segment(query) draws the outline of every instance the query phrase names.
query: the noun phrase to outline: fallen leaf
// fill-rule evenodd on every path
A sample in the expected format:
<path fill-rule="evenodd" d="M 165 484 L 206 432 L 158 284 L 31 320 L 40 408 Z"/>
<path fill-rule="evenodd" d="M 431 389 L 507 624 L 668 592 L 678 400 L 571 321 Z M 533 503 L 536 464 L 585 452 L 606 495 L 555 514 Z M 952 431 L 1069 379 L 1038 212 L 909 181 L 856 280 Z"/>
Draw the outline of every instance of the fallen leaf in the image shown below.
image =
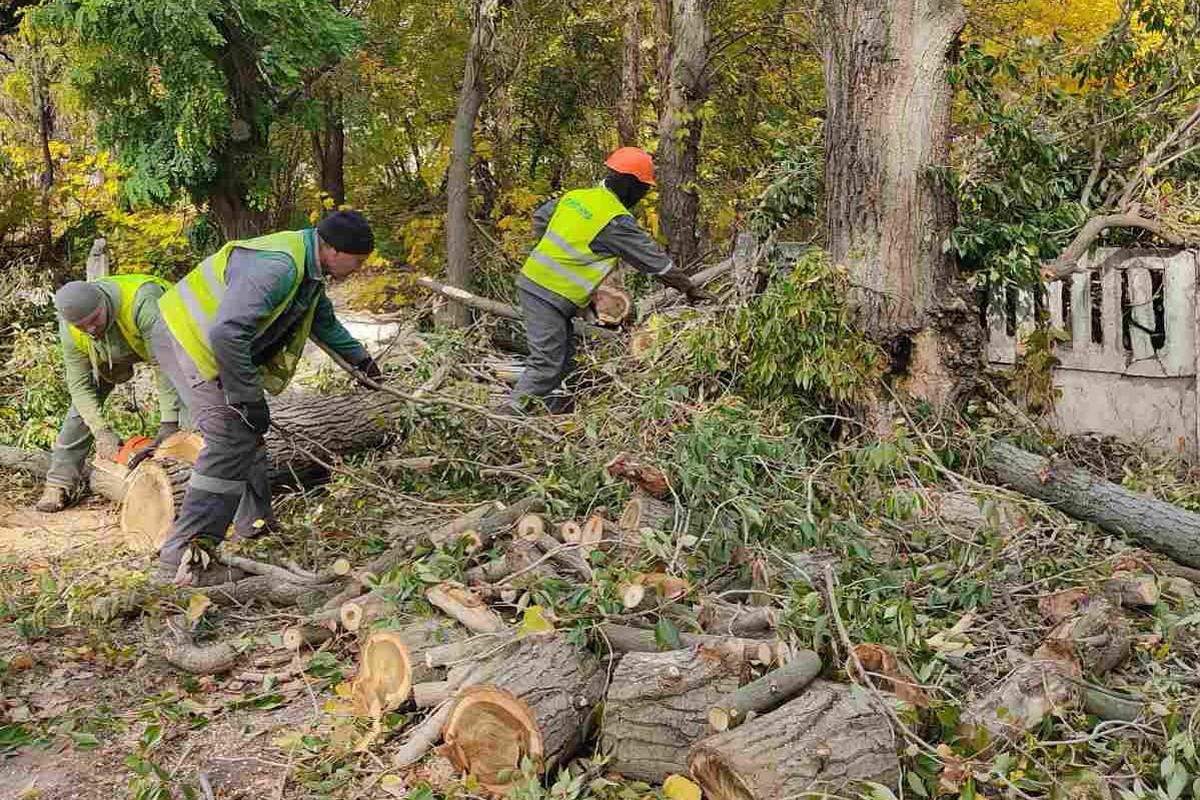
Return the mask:
<path fill-rule="evenodd" d="M 8 663 L 8 668 L 13 671 L 22 671 L 32 668 L 34 664 L 33 658 L 24 652 L 13 657 Z"/>
<path fill-rule="evenodd" d="M 898 698 L 918 707 L 927 708 L 930 704 L 929 698 L 917 684 L 916 679 L 909 670 L 900 663 L 891 651 L 877 644 L 864 643 L 855 646 L 854 651 L 862 665 L 863 669 L 876 679 L 873 683 L 883 690 L 893 692 Z M 847 662 L 846 671 L 854 679 L 856 671 L 851 657 Z"/>
<path fill-rule="evenodd" d="M 535 604 L 525 609 L 522 620 L 517 631 L 518 638 L 523 638 L 531 635 L 554 632 L 554 624 L 547 619 L 542 607 Z"/>
<path fill-rule="evenodd" d="M 663 786 L 663 794 L 672 800 L 701 800 L 702 795 L 700 787 L 687 778 L 677 774 L 672 774 L 665 779 Z"/>
<path fill-rule="evenodd" d="M 382 777 L 379 782 L 379 787 L 387 794 L 394 797 L 405 797 L 408 793 L 407 786 L 404 780 L 398 776 L 393 774 L 387 774 Z"/>
<path fill-rule="evenodd" d="M 1069 589 L 1040 597 L 1038 601 L 1038 610 L 1044 617 L 1053 622 L 1057 623 L 1073 615 L 1091 599 L 1087 590 L 1081 586 Z"/>
<path fill-rule="evenodd" d="M 201 593 L 196 593 L 190 597 L 186 616 L 189 622 L 195 623 L 201 618 L 207 609 L 213 605 L 209 597 Z"/>
<path fill-rule="evenodd" d="M 927 644 L 939 654 L 961 654 L 970 652 L 976 648 L 964 634 L 973 624 L 976 617 L 973 612 L 966 612 L 951 628 L 941 631 L 928 639 Z"/>

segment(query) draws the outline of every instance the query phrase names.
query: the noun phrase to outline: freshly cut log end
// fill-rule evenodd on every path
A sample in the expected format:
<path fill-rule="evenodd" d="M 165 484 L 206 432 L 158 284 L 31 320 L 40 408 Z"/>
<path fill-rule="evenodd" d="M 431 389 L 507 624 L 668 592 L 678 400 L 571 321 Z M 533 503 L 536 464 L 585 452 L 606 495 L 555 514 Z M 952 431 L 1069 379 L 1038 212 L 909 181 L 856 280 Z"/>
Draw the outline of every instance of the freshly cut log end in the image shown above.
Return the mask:
<path fill-rule="evenodd" d="M 528 756 L 541 772 L 544 756 L 544 745 L 533 712 L 524 702 L 505 690 L 492 686 L 475 686 L 467 689 L 462 693 L 444 729 L 443 737 L 452 761 L 458 769 L 474 775 L 487 791 L 503 793 L 511 783 L 511 774 L 519 771 L 522 760 Z"/>
<path fill-rule="evenodd" d="M 337 558 L 332 567 L 332 572 L 334 576 L 343 577 L 349 575 L 352 569 L 352 565 L 350 561 L 344 558 Z"/>
<path fill-rule="evenodd" d="M 625 290 L 603 284 L 595 289 L 591 299 L 599 324 L 609 326 L 620 325 L 630 320 L 633 316 L 634 306 L 631 296 Z"/>
<path fill-rule="evenodd" d="M 736 728 L 701 741 L 692 748 L 688 762 L 689 770 L 709 800 L 762 800 L 838 790 L 864 780 L 895 787 L 900 775 L 891 726 L 887 718 L 876 712 L 861 691 L 838 684 L 817 680 L 800 696 L 767 715 L 757 717 Z"/>
<path fill-rule="evenodd" d="M 526 514 L 519 519 L 517 523 L 517 534 L 520 539 L 537 539 L 544 535 L 546 529 L 545 520 L 538 514 Z"/>
<path fill-rule="evenodd" d="M 559 530 L 560 538 L 565 543 L 574 544 L 582 542 L 582 529 L 575 521 L 568 521 L 561 524 Z"/>
<path fill-rule="evenodd" d="M 282 634 L 282 643 L 284 648 L 293 651 L 298 651 L 305 646 L 317 646 L 333 638 L 334 632 L 327 627 L 320 625 L 299 625 L 286 628 Z"/>
<path fill-rule="evenodd" d="M 155 449 L 154 459 L 168 459 L 194 465 L 198 459 L 200 452 L 204 446 L 204 440 L 200 434 L 192 431 L 181 430 L 169 436 Z"/>
<path fill-rule="evenodd" d="M 708 710 L 707 717 L 710 727 L 717 732 L 722 732 L 728 730 L 732 725 L 733 716 L 730 709 L 719 707 L 713 707 Z"/>
<path fill-rule="evenodd" d="M 490 633 L 502 630 L 506 627 L 502 619 L 489 608 L 479 595 L 464 587 L 446 583 L 428 587 L 425 593 L 426 599 L 434 606 L 457 620 L 470 630 L 477 633 Z"/>
<path fill-rule="evenodd" d="M 605 522 L 604 517 L 598 514 L 592 514 L 582 527 L 581 532 L 580 543 L 587 549 L 592 549 L 599 545 L 604 538 L 605 526 Z"/>
<path fill-rule="evenodd" d="M 631 499 L 624 508 L 619 522 L 619 527 L 622 532 L 636 535 L 644 528 L 668 531 L 674 530 L 675 510 L 673 504 L 662 501 L 646 495 L 640 495 Z"/>
<path fill-rule="evenodd" d="M 643 585 L 636 583 L 622 585 L 619 589 L 619 592 L 623 607 L 627 610 L 633 610 L 638 608 L 643 602 L 646 595 L 646 591 Z"/>
<path fill-rule="evenodd" d="M 362 651 L 360 671 L 353 684 L 352 696 L 355 714 L 380 719 L 382 715 L 399 707 L 408 699 L 412 686 L 413 671 L 408 648 L 400 636 L 391 631 L 379 631 L 371 635 Z"/>
<path fill-rule="evenodd" d="M 176 511 L 181 504 L 191 470 L 190 464 L 166 459 L 155 459 L 144 462 L 132 471 L 119 512 L 120 527 L 123 533 L 125 546 L 132 551 L 147 553 L 157 551 L 165 540 L 174 522 Z"/>

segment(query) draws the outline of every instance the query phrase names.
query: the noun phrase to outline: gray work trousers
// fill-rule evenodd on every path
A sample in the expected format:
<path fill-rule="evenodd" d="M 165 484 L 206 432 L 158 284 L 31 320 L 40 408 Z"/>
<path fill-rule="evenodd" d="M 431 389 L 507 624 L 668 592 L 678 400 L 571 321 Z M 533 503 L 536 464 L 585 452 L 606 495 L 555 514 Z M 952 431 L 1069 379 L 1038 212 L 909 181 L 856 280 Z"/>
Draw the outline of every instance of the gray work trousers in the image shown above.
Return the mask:
<path fill-rule="evenodd" d="M 174 525 L 159 553 L 161 564 L 176 567 L 189 543 L 199 537 L 219 542 L 224 538 L 231 523 L 238 534 L 251 536 L 259 519 L 264 523 L 273 522 L 269 477 L 269 460 L 262 436 L 250 428 L 238 411 L 228 404 L 218 380 L 207 380 L 199 374 L 192 360 L 178 343 L 163 321 L 159 319 L 152 334 L 152 345 L 157 361 L 177 390 L 181 404 L 206 443 L 199 455 Z"/>
<path fill-rule="evenodd" d="M 60 487 L 73 494 L 78 490 L 83 481 L 87 458 L 93 442 L 93 434 L 72 403 L 64 419 L 52 448 L 49 467 L 46 477 L 46 485 Z M 101 405 L 115 387 L 107 381 L 99 380 L 97 387 Z"/>
<path fill-rule="evenodd" d="M 553 413 L 562 410 L 569 400 L 561 397 L 551 397 L 552 393 L 573 370 L 575 349 L 573 329 L 573 314 L 568 314 L 551 303 L 523 288 L 518 288 L 519 300 L 524 317 L 529 354 L 525 367 L 509 399 L 509 404 L 516 409 L 525 409 L 531 399 L 540 403 Z"/>

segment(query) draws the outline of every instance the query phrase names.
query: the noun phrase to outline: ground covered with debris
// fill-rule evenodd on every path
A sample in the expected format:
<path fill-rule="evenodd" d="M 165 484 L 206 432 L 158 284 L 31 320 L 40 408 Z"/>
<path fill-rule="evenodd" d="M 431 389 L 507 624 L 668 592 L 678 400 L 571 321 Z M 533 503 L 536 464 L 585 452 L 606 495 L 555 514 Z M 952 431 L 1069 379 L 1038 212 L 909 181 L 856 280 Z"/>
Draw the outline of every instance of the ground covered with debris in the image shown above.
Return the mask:
<path fill-rule="evenodd" d="M 492 412 L 520 369 L 520 357 L 496 348 L 512 334 L 489 321 L 455 334 L 433 333 L 417 312 L 398 332 L 386 380 L 398 403 L 378 420 L 387 440 L 355 455 L 323 450 L 320 440 L 291 442 L 327 467 L 329 480 L 276 498 L 282 531 L 223 550 L 214 584 L 182 592 L 145 586 L 152 555 L 127 549 L 114 505 L 96 497 L 58 516 L 32 512 L 37 480 L 5 470 L 0 518 L 0 796 L 35 798 L 297 798 L 474 797 L 502 791 L 519 798 L 686 797 L 693 781 L 711 797 L 780 798 L 818 790 L 845 797 L 949 796 L 1178 798 L 1198 793 L 1199 573 L 1020 494 L 994 486 L 982 464 L 990 442 L 1005 437 L 1034 452 L 1056 452 L 1102 477 L 1189 508 L 1200 507 L 1197 483 L 1182 461 L 1120 442 L 1058 439 L 1003 401 L 1003 384 L 949 417 L 895 400 L 886 420 L 867 429 L 851 410 L 877 376 L 869 353 L 838 314 L 837 286 L 797 294 L 809 278 L 781 278 L 753 308 L 670 309 L 625 339 L 585 347 L 570 414 L 507 421 Z M 324 370 L 305 379 L 332 404 L 369 393 Z M 796 315 L 815 315 L 801 337 L 773 335 Z"/>

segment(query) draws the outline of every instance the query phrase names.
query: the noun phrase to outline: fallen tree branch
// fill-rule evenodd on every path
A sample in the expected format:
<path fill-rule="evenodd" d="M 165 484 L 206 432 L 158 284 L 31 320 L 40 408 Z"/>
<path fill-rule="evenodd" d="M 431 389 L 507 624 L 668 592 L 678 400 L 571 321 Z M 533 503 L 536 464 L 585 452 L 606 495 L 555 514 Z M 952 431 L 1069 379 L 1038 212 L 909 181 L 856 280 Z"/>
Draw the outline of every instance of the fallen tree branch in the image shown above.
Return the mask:
<path fill-rule="evenodd" d="M 1069 274 L 1079 271 L 1079 262 L 1088 251 L 1095 240 L 1107 229 L 1117 227 L 1129 227 L 1147 230 L 1166 242 L 1175 246 L 1187 246 L 1197 244 L 1197 240 L 1189 238 L 1169 228 L 1160 221 L 1142 216 L 1136 212 L 1128 212 L 1092 217 L 1083 227 L 1059 257 L 1046 263 L 1041 271 L 1043 279 L 1049 281 L 1059 280 Z"/>
<path fill-rule="evenodd" d="M 417 283 L 433 291 L 462 304 L 505 318 L 519 321 L 523 319 L 523 313 L 519 308 L 473 294 L 460 288 L 439 282 L 431 278 L 422 276 L 417 279 Z M 619 332 L 586 323 L 575 318 L 573 324 L 576 335 L 585 337 L 589 336 L 608 340 L 622 338 Z"/>

